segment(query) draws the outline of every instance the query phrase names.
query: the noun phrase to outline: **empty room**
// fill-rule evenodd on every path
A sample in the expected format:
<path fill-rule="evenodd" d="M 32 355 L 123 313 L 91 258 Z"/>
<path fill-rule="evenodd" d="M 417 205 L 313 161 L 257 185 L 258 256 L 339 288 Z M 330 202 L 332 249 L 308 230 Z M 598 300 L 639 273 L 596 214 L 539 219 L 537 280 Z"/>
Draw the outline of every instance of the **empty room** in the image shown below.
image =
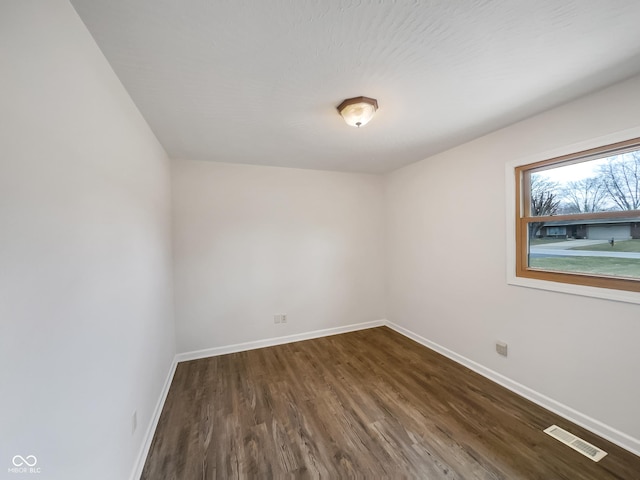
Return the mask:
<path fill-rule="evenodd" d="M 358 1 L 344 0 L 1 0 L 0 19 L 0 478 L 66 480 L 337 478 L 640 480 L 640 7 L 636 0 L 537 1 L 503 0 Z"/>

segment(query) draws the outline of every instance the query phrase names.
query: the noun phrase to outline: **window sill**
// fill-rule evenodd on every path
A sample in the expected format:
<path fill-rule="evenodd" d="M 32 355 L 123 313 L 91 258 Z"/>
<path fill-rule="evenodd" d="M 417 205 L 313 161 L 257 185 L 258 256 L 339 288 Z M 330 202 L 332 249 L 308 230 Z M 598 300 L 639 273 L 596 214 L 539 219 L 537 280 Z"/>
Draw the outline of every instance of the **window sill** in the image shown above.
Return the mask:
<path fill-rule="evenodd" d="M 514 276 L 515 274 L 508 273 L 507 278 L 507 283 L 511 285 L 531 288 L 561 293 L 597 298 L 616 301 L 636 304 L 640 304 L 640 293 L 627 291 L 570 284 Z"/>

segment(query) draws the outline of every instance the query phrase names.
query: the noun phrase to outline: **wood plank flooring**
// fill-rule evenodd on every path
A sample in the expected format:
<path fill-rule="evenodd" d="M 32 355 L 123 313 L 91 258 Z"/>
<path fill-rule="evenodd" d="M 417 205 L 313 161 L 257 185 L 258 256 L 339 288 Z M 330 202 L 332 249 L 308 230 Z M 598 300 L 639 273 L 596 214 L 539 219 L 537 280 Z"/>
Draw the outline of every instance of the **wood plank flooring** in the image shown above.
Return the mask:
<path fill-rule="evenodd" d="M 543 409 L 471 371 L 385 327 L 187 362 L 178 365 L 141 478 L 145 480 L 263 478 L 332 478 L 509 479 L 640 480 L 640 458 Z M 541 432 L 554 423 L 609 452 L 598 464 Z"/>

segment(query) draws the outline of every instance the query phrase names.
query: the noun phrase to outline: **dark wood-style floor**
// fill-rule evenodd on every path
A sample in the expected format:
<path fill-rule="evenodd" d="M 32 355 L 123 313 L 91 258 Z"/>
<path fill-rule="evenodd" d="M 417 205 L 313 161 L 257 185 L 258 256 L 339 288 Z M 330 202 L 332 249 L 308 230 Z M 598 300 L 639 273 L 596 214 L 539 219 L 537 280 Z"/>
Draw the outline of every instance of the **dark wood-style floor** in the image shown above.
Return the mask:
<path fill-rule="evenodd" d="M 640 458 L 541 408 L 469 370 L 387 328 L 383 327 L 351 333 L 182 363 L 177 368 L 143 472 L 142 479 L 295 478 L 542 479 L 589 480 L 640 479 Z M 545 434 L 542 430 L 554 423 L 609 452 L 598 464 Z"/>

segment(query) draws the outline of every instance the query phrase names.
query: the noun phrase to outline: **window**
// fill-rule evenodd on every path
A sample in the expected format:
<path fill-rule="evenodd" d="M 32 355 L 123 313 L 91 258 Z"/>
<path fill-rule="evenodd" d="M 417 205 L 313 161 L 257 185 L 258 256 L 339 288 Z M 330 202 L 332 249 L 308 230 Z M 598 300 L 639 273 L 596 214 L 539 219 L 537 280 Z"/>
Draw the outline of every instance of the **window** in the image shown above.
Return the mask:
<path fill-rule="evenodd" d="M 546 234 L 549 236 L 555 236 L 553 237 L 560 236 L 566 236 L 566 227 L 553 226 L 549 226 L 546 230 Z"/>
<path fill-rule="evenodd" d="M 515 268 L 517 277 L 629 291 L 640 292 L 640 138 L 628 141 L 515 167 L 516 182 L 515 186 L 516 204 Z"/>

